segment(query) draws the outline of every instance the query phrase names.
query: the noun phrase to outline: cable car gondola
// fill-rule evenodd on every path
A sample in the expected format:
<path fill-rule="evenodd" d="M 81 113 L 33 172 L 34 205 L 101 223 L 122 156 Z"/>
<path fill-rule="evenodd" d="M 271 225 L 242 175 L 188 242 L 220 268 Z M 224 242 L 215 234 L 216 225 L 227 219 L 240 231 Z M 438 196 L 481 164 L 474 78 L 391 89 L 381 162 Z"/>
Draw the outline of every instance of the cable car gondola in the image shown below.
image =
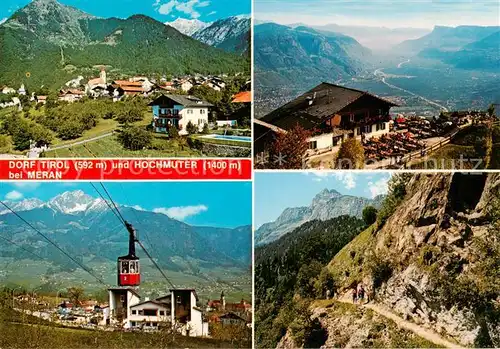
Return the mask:
<path fill-rule="evenodd" d="M 118 265 L 118 286 L 140 286 L 140 263 L 139 259 L 136 255 L 135 250 L 135 242 L 137 241 L 136 234 L 135 230 L 132 225 L 127 222 L 125 222 L 127 229 L 129 233 L 129 251 L 128 255 L 124 256 L 118 258 L 117 267 Z"/>

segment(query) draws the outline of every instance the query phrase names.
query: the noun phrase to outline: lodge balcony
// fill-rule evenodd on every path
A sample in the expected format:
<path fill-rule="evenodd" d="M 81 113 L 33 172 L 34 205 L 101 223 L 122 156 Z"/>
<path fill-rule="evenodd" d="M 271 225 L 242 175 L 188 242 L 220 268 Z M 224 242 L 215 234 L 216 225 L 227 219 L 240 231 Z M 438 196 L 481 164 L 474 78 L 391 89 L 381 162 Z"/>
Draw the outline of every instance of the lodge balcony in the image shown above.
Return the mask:
<path fill-rule="evenodd" d="M 155 115 L 156 117 L 166 119 L 178 119 L 178 120 L 182 119 L 182 116 L 179 114 L 175 114 L 168 112 L 160 112 L 156 115 Z"/>
<path fill-rule="evenodd" d="M 379 115 L 361 118 L 352 120 L 353 119 L 343 119 L 338 127 L 344 130 L 354 130 L 355 128 L 372 125 L 379 123 L 390 122 L 391 118 L 389 114 Z"/>

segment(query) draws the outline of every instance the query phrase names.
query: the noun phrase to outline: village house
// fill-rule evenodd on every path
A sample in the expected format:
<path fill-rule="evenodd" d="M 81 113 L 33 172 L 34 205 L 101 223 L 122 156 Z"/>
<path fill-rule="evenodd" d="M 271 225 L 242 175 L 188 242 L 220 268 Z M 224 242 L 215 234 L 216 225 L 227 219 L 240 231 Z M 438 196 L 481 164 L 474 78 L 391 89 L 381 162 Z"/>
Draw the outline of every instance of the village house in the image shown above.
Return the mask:
<path fill-rule="evenodd" d="M 335 153 L 339 150 L 342 142 L 348 138 L 355 138 L 359 140 L 365 140 L 389 133 L 389 124 L 391 120 L 389 113 L 390 108 L 397 105 L 391 102 L 364 91 L 354 89 L 328 83 L 322 83 L 314 88 L 260 119 L 254 119 L 254 136 L 256 140 L 254 144 L 255 154 L 263 154 L 273 142 L 276 133 L 289 131 L 297 125 L 313 133 L 309 140 L 309 150 L 307 155 L 311 155 L 329 151 Z"/>
<path fill-rule="evenodd" d="M 175 83 L 174 85 L 176 89 L 181 90 L 185 92 L 189 92 L 194 86 L 193 82 L 188 79 L 183 79 L 173 82 Z"/>
<path fill-rule="evenodd" d="M 22 84 L 18 91 L 18 94 L 21 95 L 26 95 L 27 93 L 26 89 L 24 84 Z"/>
<path fill-rule="evenodd" d="M 2 88 L 2 94 L 15 94 L 16 92 L 17 91 L 13 88 L 11 88 L 7 86 L 6 86 Z"/>
<path fill-rule="evenodd" d="M 170 326 L 183 335 L 195 337 L 208 336 L 208 323 L 203 321 L 202 310 L 197 307 L 198 297 L 194 289 L 172 289 L 168 295 L 151 300 L 147 299 L 143 301 L 134 289 L 130 288 L 111 288 L 109 291 L 109 311 L 104 311 L 104 317 L 103 324 L 111 325 L 116 324 L 128 329 L 134 328 L 149 329 L 158 329 L 165 326 Z"/>
<path fill-rule="evenodd" d="M 36 100 L 37 104 L 40 104 L 45 105 L 47 102 L 47 96 L 36 96 Z"/>
<path fill-rule="evenodd" d="M 85 94 L 84 92 L 77 89 L 70 89 L 66 90 L 60 90 L 59 95 L 58 97 L 59 101 L 65 101 L 71 103 L 75 102 L 83 98 Z"/>
<path fill-rule="evenodd" d="M 235 326 L 243 326 L 247 325 L 247 320 L 240 316 L 232 312 L 229 312 L 219 317 L 219 320 L 222 325 L 222 326 L 226 326 L 230 325 Z"/>
<path fill-rule="evenodd" d="M 180 135 L 188 135 L 186 128 L 189 122 L 198 127 L 200 132 L 209 121 L 209 113 L 210 109 L 213 105 L 205 101 L 190 95 L 180 95 L 170 94 L 168 95 L 163 95 L 159 97 L 151 103 L 153 114 L 153 120 L 152 125 L 155 132 L 162 133 L 168 133 L 169 127 L 176 127 Z"/>

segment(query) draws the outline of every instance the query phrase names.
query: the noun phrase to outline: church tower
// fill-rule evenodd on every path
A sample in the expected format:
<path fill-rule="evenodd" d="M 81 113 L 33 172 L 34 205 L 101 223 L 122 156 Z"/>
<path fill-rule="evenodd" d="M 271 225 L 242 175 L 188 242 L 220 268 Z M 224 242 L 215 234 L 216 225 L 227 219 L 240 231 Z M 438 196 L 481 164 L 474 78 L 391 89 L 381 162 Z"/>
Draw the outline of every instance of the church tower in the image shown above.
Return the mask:
<path fill-rule="evenodd" d="M 221 296 L 220 303 L 221 301 L 222 310 L 225 311 L 226 305 L 225 297 L 224 292 L 224 291 L 221 292 Z"/>
<path fill-rule="evenodd" d="M 107 83 L 107 76 L 106 71 L 104 65 L 102 68 L 101 66 L 100 78 L 103 84 L 106 85 Z"/>

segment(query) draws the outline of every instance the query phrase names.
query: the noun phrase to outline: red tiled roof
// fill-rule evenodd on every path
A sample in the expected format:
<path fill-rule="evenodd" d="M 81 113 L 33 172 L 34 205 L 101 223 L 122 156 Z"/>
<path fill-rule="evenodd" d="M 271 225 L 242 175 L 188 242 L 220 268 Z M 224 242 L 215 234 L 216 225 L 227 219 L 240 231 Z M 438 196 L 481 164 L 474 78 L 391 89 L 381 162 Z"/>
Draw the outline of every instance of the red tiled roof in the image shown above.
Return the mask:
<path fill-rule="evenodd" d="M 124 92 L 132 92 L 141 93 L 146 91 L 141 87 L 131 86 L 125 86 L 121 85 L 120 87 L 122 88 Z"/>
<path fill-rule="evenodd" d="M 245 91 L 244 92 L 240 92 L 234 96 L 233 97 L 232 103 L 251 103 L 252 101 L 251 91 Z"/>
<path fill-rule="evenodd" d="M 123 88 L 125 86 L 129 86 L 142 87 L 142 83 L 140 82 L 135 82 L 124 80 L 115 80 L 114 83 L 119 85 Z"/>

